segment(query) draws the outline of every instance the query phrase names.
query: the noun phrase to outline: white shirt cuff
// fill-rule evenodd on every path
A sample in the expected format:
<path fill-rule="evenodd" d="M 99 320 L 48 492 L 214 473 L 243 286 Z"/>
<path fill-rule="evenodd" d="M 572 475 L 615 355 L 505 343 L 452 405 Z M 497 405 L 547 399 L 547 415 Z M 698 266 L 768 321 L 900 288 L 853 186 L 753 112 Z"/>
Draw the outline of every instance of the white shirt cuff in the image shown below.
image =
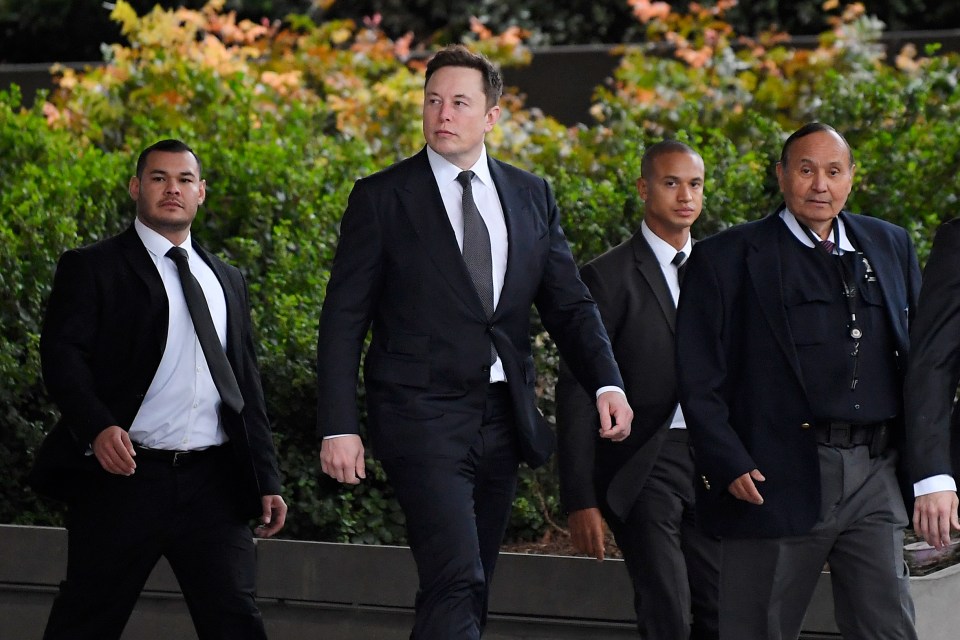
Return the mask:
<path fill-rule="evenodd" d="M 915 497 L 941 491 L 957 491 L 957 486 L 955 480 L 950 475 L 944 474 L 932 476 L 918 482 L 914 483 L 914 491 Z"/>
<path fill-rule="evenodd" d="M 599 398 L 600 395 L 606 392 L 613 391 L 617 392 L 621 394 L 625 397 L 626 395 L 624 390 L 616 386 L 604 386 L 597 390 L 596 394 L 596 398 Z"/>
<path fill-rule="evenodd" d="M 324 436 L 323 439 L 324 440 L 332 439 L 337 438 L 344 437 L 352 435 L 357 435 L 355 434 L 345 433 L 343 434 L 335 434 Z"/>

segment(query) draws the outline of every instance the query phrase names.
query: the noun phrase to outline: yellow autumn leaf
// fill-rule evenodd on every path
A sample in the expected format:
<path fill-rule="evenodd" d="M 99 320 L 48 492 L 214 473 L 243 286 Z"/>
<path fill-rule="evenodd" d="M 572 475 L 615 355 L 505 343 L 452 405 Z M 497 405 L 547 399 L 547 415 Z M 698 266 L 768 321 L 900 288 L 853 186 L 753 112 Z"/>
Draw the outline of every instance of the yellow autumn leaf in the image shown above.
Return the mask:
<path fill-rule="evenodd" d="M 122 34 L 127 35 L 136 29 L 139 19 L 136 12 L 132 6 L 123 0 L 118 0 L 113 10 L 110 15 L 111 20 L 121 23 L 121 30 Z"/>

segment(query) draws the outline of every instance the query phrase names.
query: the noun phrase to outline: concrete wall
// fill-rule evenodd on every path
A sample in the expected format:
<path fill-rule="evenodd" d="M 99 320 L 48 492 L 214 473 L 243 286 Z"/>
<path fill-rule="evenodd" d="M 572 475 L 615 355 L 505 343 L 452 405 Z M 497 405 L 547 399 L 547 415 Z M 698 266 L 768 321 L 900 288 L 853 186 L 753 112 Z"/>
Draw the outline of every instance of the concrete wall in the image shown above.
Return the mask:
<path fill-rule="evenodd" d="M 301 640 L 308 637 L 329 640 L 400 640 L 407 637 L 413 620 L 412 605 L 416 587 L 416 571 L 407 548 L 279 540 L 258 541 L 258 599 L 271 640 Z M 619 640 L 636 639 L 631 590 L 623 561 L 502 553 L 491 597 L 490 620 L 485 640 Z M 58 528 L 0 525 L 0 640 L 38 640 L 66 565 L 66 531 Z M 150 577 L 122 640 L 197 639 L 171 569 L 163 560 Z M 955 640 L 960 619 L 960 564 L 927 576 L 911 578 L 911 589 L 918 610 L 918 636 L 923 640 Z M 840 638 L 834 619 L 829 574 L 824 573 L 805 618 L 803 640 Z"/>
<path fill-rule="evenodd" d="M 407 638 L 413 621 L 412 605 L 416 588 L 416 571 L 407 547 L 368 546 L 266 539 L 257 542 L 258 600 L 271 639 L 382 640 Z M 621 561 L 609 560 L 601 564 L 589 559 L 503 554 L 490 604 L 491 616 L 485 640 L 559 640 L 588 637 L 597 640 L 636 639 L 631 588 Z M 64 576 L 67 538 L 64 529 L 0 525 L 0 640 L 39 640 L 60 579 Z M 170 567 L 163 560 L 150 577 L 122 640 L 193 639 L 197 638 Z"/>

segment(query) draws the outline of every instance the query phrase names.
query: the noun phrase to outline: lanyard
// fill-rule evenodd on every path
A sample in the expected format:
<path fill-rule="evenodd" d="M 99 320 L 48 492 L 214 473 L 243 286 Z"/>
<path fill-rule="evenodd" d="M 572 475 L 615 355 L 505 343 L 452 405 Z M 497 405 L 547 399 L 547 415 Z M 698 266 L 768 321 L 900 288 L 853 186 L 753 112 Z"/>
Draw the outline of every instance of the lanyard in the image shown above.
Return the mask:
<path fill-rule="evenodd" d="M 854 366 L 850 389 L 854 391 L 858 382 L 859 354 L 860 340 L 864 334 L 857 321 L 857 290 L 855 274 L 847 274 L 847 269 L 843 260 L 839 259 L 840 240 L 839 235 L 839 224 L 837 218 L 833 218 L 832 230 L 836 255 L 827 249 L 819 238 L 804 224 L 797 220 L 801 228 L 811 240 L 816 248 L 821 251 L 823 255 L 831 260 L 837 269 L 842 283 L 844 296 L 849 317 L 847 329 L 849 336 L 854 342 L 853 349 L 850 354 L 854 359 Z"/>

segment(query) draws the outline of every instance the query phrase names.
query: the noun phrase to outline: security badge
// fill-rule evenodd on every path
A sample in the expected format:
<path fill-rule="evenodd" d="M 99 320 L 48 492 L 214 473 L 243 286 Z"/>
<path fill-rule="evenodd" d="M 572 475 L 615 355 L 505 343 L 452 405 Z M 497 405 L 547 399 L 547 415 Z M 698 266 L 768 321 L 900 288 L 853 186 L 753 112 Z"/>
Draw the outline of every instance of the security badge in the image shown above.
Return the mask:
<path fill-rule="evenodd" d="M 868 260 L 862 253 L 858 252 L 858 256 L 859 256 L 864 266 L 865 270 L 865 278 L 864 278 L 866 282 L 877 282 L 877 277 Z"/>
<path fill-rule="evenodd" d="M 857 255 L 860 259 L 864 268 L 864 282 L 877 282 L 876 274 L 869 261 L 864 255 L 863 253 L 858 251 Z M 863 334 L 856 321 L 855 313 L 851 313 L 852 319 L 850 323 L 848 324 L 850 337 L 855 340 L 859 340 Z"/>

